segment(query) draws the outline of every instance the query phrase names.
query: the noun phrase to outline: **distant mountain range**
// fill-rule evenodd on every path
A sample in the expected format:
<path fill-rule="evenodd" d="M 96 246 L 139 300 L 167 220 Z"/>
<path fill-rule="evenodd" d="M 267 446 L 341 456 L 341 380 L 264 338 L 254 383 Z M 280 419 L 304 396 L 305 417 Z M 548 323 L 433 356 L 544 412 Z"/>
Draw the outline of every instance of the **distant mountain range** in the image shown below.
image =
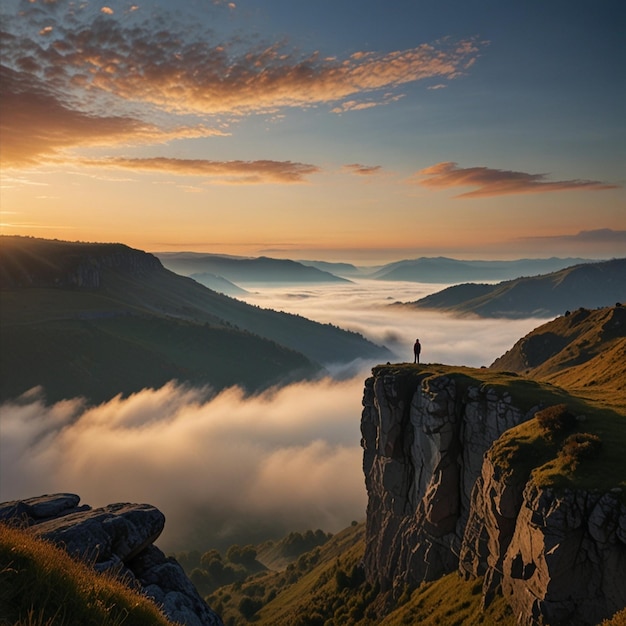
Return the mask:
<path fill-rule="evenodd" d="M 50 401 L 80 395 L 95 401 L 106 400 L 119 393 L 131 393 L 146 387 L 157 387 L 173 379 L 208 385 L 215 389 L 237 384 L 252 391 L 283 381 L 320 375 L 325 363 L 348 363 L 356 358 L 389 359 L 390 353 L 358 334 L 298 316 L 252 306 L 210 290 L 195 281 L 166 270 L 155 256 L 120 244 L 90 244 L 4 236 L 0 240 L 0 401 L 14 397 L 42 384 Z"/>
<path fill-rule="evenodd" d="M 472 281 L 501 281 L 526 276 L 531 276 L 555 271 L 588 261 L 586 259 L 574 258 L 525 259 L 508 261 L 458 260 L 445 257 L 423 257 L 412 260 L 404 260 L 388 264 L 372 273 L 369 277 L 381 280 L 390 280 L 448 284 Z"/>
<path fill-rule="evenodd" d="M 298 261 L 263 257 L 244 257 L 188 252 L 156 253 L 166 268 L 185 276 L 207 276 L 199 281 L 213 289 L 217 278 L 237 284 L 273 283 L 286 284 L 344 282 L 361 278 L 389 281 L 403 281 L 429 283 L 454 284 L 470 281 L 499 281 L 551 272 L 593 260 L 578 258 L 553 258 L 504 261 L 479 260 L 473 261 L 460 260 L 443 257 L 427 257 L 390 263 L 382 266 L 358 266 L 348 263 L 307 260 Z M 222 282 L 220 291 L 234 296 L 238 293 L 226 284 Z"/>
<path fill-rule="evenodd" d="M 290 284 L 309 283 L 348 282 L 347 279 L 337 276 L 326 271 L 291 260 L 262 257 L 251 258 L 187 252 L 156 253 L 156 255 L 166 268 L 183 275 L 212 274 L 234 283 L 252 284 L 257 283 L 285 283 Z"/>
<path fill-rule="evenodd" d="M 473 314 L 485 317 L 519 318 L 526 317 L 549 317 L 582 307 L 594 308 L 607 306 L 619 302 L 626 303 L 626 258 L 600 262 L 589 262 L 544 275 L 506 281 L 495 284 L 467 284 L 455 285 L 416 301 L 404 305 L 412 308 L 435 309 L 461 314 Z"/>

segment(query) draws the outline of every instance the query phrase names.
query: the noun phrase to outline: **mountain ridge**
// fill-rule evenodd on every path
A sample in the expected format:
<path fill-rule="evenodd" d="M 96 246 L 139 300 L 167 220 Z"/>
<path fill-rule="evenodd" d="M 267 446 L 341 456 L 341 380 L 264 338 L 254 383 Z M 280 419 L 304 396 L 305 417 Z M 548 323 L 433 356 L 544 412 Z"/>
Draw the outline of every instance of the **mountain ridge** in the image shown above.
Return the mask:
<path fill-rule="evenodd" d="M 275 283 L 283 284 L 298 283 L 345 283 L 351 281 L 314 266 L 287 259 L 276 259 L 264 256 L 256 257 L 242 257 L 197 253 L 176 252 L 168 253 L 155 253 L 165 267 L 183 275 L 199 274 L 206 273 L 213 274 L 236 284 Z"/>
<path fill-rule="evenodd" d="M 496 260 L 464 260 L 440 256 L 438 257 L 422 257 L 415 259 L 402 260 L 387 264 L 373 273 L 370 277 L 381 280 L 399 280 L 432 283 L 456 283 L 472 281 L 493 281 L 510 280 L 522 276 L 542 274 L 547 272 L 551 272 L 575 265 L 591 261 L 580 258 L 561 258 L 555 257 L 536 259 Z"/>
<path fill-rule="evenodd" d="M 497 318 L 550 317 L 564 313 L 568 309 L 604 307 L 626 299 L 626 257 L 597 263 L 591 262 L 572 266 L 552 273 L 531 277 L 524 277 L 498 283 L 493 285 L 470 283 L 455 285 L 415 301 L 400 305 L 408 308 L 423 309 L 435 309 L 461 315 L 474 315 Z"/>

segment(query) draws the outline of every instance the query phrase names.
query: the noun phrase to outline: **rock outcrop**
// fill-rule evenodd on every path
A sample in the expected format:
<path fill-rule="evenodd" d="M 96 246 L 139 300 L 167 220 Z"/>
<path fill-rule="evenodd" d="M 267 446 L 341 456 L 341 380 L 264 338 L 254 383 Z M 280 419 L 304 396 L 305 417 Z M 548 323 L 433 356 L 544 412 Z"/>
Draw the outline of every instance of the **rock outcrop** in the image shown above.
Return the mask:
<path fill-rule="evenodd" d="M 157 508 L 146 504 L 112 504 L 95 510 L 86 505 L 79 505 L 80 497 L 73 494 L 56 494 L 0 504 L 0 521 L 22 524 L 35 535 L 59 545 L 75 557 L 90 563 L 99 572 L 110 570 L 123 575 L 125 580 L 140 588 L 159 605 L 170 620 L 188 626 L 222 626 L 222 621 L 203 600 L 176 560 L 167 557 L 153 543 L 164 529 L 165 517 Z"/>
<path fill-rule="evenodd" d="M 465 578 L 483 577 L 483 603 L 488 604 L 497 592 L 505 596 L 521 624 L 595 624 L 626 606 L 626 509 L 617 493 L 557 492 L 535 486 L 527 470 L 504 474 L 490 453 L 492 444 L 508 429 L 533 417 L 539 406 L 523 409 L 505 392 L 460 375 L 433 374 L 417 368 L 388 366 L 376 368 L 365 384 L 361 429 L 368 503 L 364 564 L 368 580 L 396 598 L 406 589 L 457 570 Z"/>

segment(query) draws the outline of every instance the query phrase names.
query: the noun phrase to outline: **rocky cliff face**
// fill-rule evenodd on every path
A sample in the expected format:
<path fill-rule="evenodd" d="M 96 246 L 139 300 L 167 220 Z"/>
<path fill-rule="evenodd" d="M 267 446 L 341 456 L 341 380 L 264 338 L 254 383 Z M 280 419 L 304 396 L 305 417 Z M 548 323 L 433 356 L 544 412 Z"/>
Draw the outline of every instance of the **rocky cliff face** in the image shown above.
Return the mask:
<path fill-rule="evenodd" d="M 29 246 L 20 245 L 22 238 L 3 238 L 3 248 L 0 252 L 0 289 L 11 289 L 31 287 L 86 289 L 99 289 L 102 285 L 103 272 L 110 270 L 141 276 L 163 268 L 160 261 L 154 255 L 119 244 L 93 244 L 44 240 L 28 240 Z"/>
<path fill-rule="evenodd" d="M 626 509 L 616 493 L 556 492 L 536 487 L 526 474 L 504 474 L 489 452 L 493 442 L 506 430 L 533 417 L 538 407 L 522 411 L 508 394 L 458 375 L 429 375 L 414 368 L 388 367 L 375 368 L 373 377 L 366 381 L 361 424 L 365 479 L 368 495 L 365 565 L 367 579 L 397 597 L 406 585 L 415 585 L 457 570 L 465 577 L 484 577 L 483 601 L 488 604 L 496 593 L 503 593 L 521 624 L 595 624 L 626 605 Z"/>
<path fill-rule="evenodd" d="M 222 621 L 202 599 L 178 562 L 165 556 L 153 543 L 163 531 L 165 517 L 157 508 L 144 504 L 114 504 L 96 509 L 79 504 L 80 498 L 73 494 L 57 494 L 0 504 L 0 521 L 19 522 L 37 536 L 54 542 L 74 556 L 92 564 L 97 571 L 112 571 L 124 576 L 124 580 L 138 586 L 161 607 L 171 621 L 188 626 L 223 626 Z"/>

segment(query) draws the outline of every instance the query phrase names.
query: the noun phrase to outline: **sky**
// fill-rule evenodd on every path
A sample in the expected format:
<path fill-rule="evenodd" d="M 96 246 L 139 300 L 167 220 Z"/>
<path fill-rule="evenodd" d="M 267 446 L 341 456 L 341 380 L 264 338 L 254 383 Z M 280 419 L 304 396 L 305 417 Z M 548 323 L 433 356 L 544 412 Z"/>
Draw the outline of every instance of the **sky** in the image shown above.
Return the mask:
<path fill-rule="evenodd" d="M 158 507 L 166 515 L 166 526 L 158 544 L 166 551 L 224 549 L 233 543 L 244 545 L 284 536 L 289 532 L 320 529 L 333 533 L 364 519 L 367 499 L 363 475 L 360 424 L 364 383 L 375 363 L 360 362 L 339 371 L 327 364 L 330 375 L 320 380 L 293 384 L 248 397 L 236 386 L 213 397 L 209 390 L 170 383 L 158 389 L 145 389 L 127 398 L 118 397 L 96 406 L 88 406 L 78 397 L 49 405 L 37 390 L 0 406 L 2 433 L 0 440 L 0 502 L 50 493 L 67 492 L 79 494 L 83 502 L 95 507 L 117 502 L 145 502 Z M 390 348 L 398 361 L 413 361 L 412 343 L 419 332 L 423 361 L 480 367 L 491 363 L 543 320 L 460 319 L 433 312 L 410 311 L 386 306 L 391 298 L 408 301 L 439 289 L 439 285 L 358 281 L 337 287 L 262 288 L 246 296 L 248 302 L 287 311 L 354 330 Z"/>
<path fill-rule="evenodd" d="M 510 0 L 398 0 L 234 1 L 1 0 L 0 233 L 85 241 L 116 241 L 149 251 L 193 250 L 229 254 L 375 263 L 442 254 L 459 258 L 508 258 L 554 256 L 617 257 L 626 253 L 626 80 L 625 3 L 621 0 Z"/>

